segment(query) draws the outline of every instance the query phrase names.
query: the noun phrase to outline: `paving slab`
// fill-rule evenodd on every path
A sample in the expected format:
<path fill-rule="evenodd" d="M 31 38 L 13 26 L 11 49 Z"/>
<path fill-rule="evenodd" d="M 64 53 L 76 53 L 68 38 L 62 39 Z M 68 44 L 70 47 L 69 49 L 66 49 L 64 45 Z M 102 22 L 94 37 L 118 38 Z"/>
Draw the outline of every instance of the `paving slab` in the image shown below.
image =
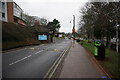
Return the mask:
<path fill-rule="evenodd" d="M 81 45 L 76 42 L 74 45 L 74 47 L 71 47 L 71 48 L 65 59 L 64 64 L 63 62 L 63 67 L 59 76 L 59 78 L 101 78 L 102 75 L 101 75 L 97 69 L 93 64 L 90 59 L 90 58 L 87 54 L 85 49 Z"/>

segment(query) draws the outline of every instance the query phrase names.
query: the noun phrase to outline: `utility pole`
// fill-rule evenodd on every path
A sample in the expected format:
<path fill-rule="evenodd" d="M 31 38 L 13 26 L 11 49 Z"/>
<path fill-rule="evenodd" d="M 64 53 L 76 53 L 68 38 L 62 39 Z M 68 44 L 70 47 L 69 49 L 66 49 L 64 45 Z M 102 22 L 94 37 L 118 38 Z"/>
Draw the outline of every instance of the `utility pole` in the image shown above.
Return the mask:
<path fill-rule="evenodd" d="M 73 15 L 73 31 L 72 29 L 73 37 L 73 47 L 75 43 L 75 15 Z"/>
<path fill-rule="evenodd" d="M 75 29 L 75 15 L 73 15 L 73 29 Z"/>

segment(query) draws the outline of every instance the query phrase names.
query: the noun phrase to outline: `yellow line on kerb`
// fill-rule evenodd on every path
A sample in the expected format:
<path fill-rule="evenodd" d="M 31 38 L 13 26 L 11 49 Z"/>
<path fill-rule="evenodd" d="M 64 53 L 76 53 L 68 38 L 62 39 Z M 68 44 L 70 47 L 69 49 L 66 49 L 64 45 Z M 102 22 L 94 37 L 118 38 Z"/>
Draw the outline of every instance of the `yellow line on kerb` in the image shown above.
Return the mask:
<path fill-rule="evenodd" d="M 65 49 L 62 53 L 57 59 L 48 71 L 45 75 L 43 79 L 44 80 L 45 77 L 46 79 L 48 75 L 55 65 L 58 61 L 65 51 Z"/>
<path fill-rule="evenodd" d="M 67 50 L 63 53 L 63 54 L 59 61 L 52 72 L 49 76 L 48 78 L 50 79 L 50 77 L 51 79 L 53 75 L 58 67 L 64 56 Z"/>

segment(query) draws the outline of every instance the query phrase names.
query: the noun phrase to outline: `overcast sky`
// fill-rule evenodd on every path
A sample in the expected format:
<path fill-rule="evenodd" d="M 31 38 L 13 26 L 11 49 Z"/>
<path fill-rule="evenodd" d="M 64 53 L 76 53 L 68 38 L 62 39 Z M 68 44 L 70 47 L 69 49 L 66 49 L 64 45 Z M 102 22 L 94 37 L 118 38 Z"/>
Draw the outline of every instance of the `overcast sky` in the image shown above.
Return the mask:
<path fill-rule="evenodd" d="M 73 15 L 77 16 L 76 17 L 76 26 L 74 27 L 78 28 L 78 21 L 80 15 L 79 11 L 81 7 L 82 8 L 88 0 L 13 0 L 23 9 L 24 13 L 26 13 L 32 16 L 37 16 L 41 18 L 43 17 L 50 21 L 51 21 L 55 18 L 60 21 L 61 29 L 60 27 L 60 32 L 72 32 L 73 25 L 74 24 L 70 23 L 70 20 L 72 23 Z"/>

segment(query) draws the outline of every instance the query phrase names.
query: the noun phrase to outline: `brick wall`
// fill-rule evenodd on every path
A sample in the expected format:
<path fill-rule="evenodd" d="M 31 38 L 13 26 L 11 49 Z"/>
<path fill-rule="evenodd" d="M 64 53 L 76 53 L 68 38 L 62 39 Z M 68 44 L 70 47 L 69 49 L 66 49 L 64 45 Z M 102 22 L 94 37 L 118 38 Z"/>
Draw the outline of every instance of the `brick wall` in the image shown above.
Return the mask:
<path fill-rule="evenodd" d="M 7 12 L 8 22 L 14 22 L 13 13 L 13 2 L 7 2 Z"/>

